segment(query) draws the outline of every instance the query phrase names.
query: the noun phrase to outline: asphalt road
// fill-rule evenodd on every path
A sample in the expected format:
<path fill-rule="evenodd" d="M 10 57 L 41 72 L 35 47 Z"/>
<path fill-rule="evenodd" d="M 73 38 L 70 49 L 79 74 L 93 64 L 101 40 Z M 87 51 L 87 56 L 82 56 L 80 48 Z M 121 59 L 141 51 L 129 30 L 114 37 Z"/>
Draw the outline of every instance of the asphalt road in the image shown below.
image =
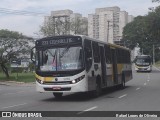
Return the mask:
<path fill-rule="evenodd" d="M 52 94 L 53 93 L 39 93 L 35 91 L 35 84 L 26 85 L 22 84 L 9 84 L 11 85 L 0 84 L 0 111 L 77 111 L 77 114 L 83 114 L 89 111 L 160 111 L 160 70 L 153 68 L 153 71 L 150 73 L 137 73 L 133 70 L 133 79 L 127 83 L 126 84 L 126 88 L 122 90 L 118 88 L 112 88 L 105 90 L 105 91 L 100 97 L 96 98 L 91 98 L 83 94 L 77 94 L 67 95 L 62 98 L 63 99 L 57 100 L 56 100 Z M 159 120 L 158 118 L 154 118 L 154 120 Z M 45 119 L 49 119 L 51 118 L 47 118 Z M 59 119 L 61 118 L 56 118 Z"/>

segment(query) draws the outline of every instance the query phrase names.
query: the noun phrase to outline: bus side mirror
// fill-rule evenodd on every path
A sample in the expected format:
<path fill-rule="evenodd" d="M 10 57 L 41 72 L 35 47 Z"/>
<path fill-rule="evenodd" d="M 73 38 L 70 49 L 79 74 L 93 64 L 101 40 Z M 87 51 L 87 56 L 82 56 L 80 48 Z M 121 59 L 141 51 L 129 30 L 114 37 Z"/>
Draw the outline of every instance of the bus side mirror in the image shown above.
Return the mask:
<path fill-rule="evenodd" d="M 35 65 L 35 53 L 34 52 L 35 48 L 34 46 L 31 50 L 31 54 L 30 55 L 31 60 Z"/>

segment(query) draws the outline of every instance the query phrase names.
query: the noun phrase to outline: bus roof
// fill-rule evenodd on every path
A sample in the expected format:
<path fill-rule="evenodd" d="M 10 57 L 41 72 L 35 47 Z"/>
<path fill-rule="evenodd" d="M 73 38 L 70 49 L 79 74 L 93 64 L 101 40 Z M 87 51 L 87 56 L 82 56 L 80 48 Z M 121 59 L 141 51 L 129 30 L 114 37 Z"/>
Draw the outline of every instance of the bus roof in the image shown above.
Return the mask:
<path fill-rule="evenodd" d="M 139 58 L 148 57 L 152 57 L 149 55 L 139 55 L 135 57 Z"/>
<path fill-rule="evenodd" d="M 39 41 L 47 39 L 51 39 L 57 37 L 57 38 L 60 37 L 80 37 L 84 39 L 88 39 L 99 43 L 110 45 L 112 47 L 114 47 L 124 49 L 129 51 L 131 50 L 127 48 L 119 45 L 108 43 L 105 42 L 98 39 L 93 38 L 83 35 L 58 35 L 60 36 L 56 36 L 46 37 L 36 40 L 36 42 Z"/>
<path fill-rule="evenodd" d="M 131 51 L 130 50 L 130 49 L 127 48 L 122 46 L 110 43 L 107 43 L 98 39 L 87 37 L 89 36 L 81 35 L 77 35 L 82 37 L 85 38 L 86 38 L 90 40 L 104 44 L 105 44 L 109 45 L 113 47 L 120 48 L 127 50 Z"/>

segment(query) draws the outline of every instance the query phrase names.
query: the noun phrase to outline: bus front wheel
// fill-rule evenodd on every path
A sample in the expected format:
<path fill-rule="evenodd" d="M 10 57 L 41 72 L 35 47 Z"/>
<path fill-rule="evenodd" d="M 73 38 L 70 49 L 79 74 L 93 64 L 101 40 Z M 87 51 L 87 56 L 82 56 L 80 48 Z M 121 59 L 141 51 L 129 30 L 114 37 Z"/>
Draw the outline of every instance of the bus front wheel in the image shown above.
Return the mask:
<path fill-rule="evenodd" d="M 54 97 L 57 98 L 61 98 L 63 94 L 64 93 L 53 93 Z"/>
<path fill-rule="evenodd" d="M 101 95 L 102 91 L 101 84 L 101 82 L 97 82 L 96 85 L 96 90 L 93 91 L 93 97 L 97 97 Z"/>

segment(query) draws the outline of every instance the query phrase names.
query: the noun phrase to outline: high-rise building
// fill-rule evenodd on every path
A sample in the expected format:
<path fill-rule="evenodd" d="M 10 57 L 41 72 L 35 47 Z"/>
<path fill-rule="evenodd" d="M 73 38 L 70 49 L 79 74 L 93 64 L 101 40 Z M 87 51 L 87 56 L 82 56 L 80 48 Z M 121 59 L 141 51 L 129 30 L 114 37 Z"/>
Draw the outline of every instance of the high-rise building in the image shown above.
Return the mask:
<path fill-rule="evenodd" d="M 128 23 L 132 22 L 134 20 L 134 16 L 130 15 L 128 15 Z"/>
<path fill-rule="evenodd" d="M 88 27 L 88 24 L 82 24 L 80 27 L 80 23 L 77 22 L 82 22 L 82 21 L 86 22 L 87 21 L 88 23 L 88 19 L 86 17 L 82 17 L 82 14 L 78 13 L 73 13 L 73 11 L 68 9 L 67 10 L 63 10 L 51 11 L 51 16 L 45 16 L 44 19 L 44 26 L 52 26 L 48 29 L 51 31 L 51 35 L 57 35 L 76 34 L 78 30 L 74 29 L 75 28 L 71 25 L 76 24 L 78 26 L 77 29 L 82 29 Z M 81 33 L 87 34 L 88 33 L 87 28 L 86 30 Z"/>
<path fill-rule="evenodd" d="M 93 38 L 95 38 L 101 40 L 105 42 L 113 43 L 117 41 L 120 41 L 122 38 L 123 29 L 125 25 L 133 20 L 133 16 L 128 16 L 128 13 L 125 11 L 120 11 L 120 8 L 116 6 L 113 7 L 97 8 L 96 7 L 95 14 L 89 14 L 88 17 L 88 35 Z"/>

